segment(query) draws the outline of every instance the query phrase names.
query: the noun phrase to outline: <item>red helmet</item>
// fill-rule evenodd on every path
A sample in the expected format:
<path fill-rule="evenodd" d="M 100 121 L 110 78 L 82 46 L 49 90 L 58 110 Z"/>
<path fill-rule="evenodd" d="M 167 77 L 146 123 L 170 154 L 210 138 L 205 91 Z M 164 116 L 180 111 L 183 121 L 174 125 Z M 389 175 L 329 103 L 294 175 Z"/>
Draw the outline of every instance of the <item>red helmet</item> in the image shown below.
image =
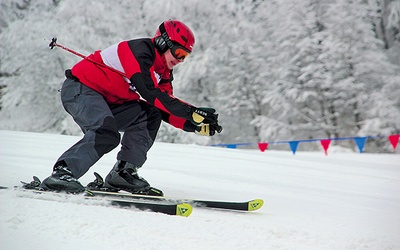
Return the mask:
<path fill-rule="evenodd" d="M 174 46 L 178 45 L 182 48 L 189 53 L 191 53 L 193 49 L 195 42 L 195 38 L 193 33 L 190 28 L 180 21 L 176 20 L 169 20 L 165 21 L 160 25 L 155 34 L 155 41 L 156 45 L 160 51 L 165 52 L 169 48 L 173 51 Z"/>

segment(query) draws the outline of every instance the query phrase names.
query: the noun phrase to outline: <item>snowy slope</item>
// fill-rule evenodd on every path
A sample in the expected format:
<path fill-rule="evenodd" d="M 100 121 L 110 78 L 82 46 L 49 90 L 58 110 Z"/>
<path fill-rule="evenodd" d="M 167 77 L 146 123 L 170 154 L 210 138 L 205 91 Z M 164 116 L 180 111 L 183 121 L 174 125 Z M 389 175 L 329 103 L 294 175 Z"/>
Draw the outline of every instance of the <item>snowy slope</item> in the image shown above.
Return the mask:
<path fill-rule="evenodd" d="M 167 195 L 181 197 L 236 200 L 262 198 L 266 201 L 263 209 L 252 213 L 226 212 L 196 208 L 190 217 L 177 217 L 99 205 L 88 205 L 78 201 L 58 199 L 48 201 L 23 197 L 15 191 L 0 191 L 0 249 L 162 249 L 375 249 L 400 249 L 400 155 L 341 153 L 330 153 L 329 157 L 321 153 L 298 152 L 294 157 L 289 151 L 268 151 L 263 153 L 253 150 L 239 150 L 188 145 L 156 143 L 150 152 L 147 163 L 140 172 L 151 184 L 162 189 Z M 33 174 L 43 179 L 50 174 L 52 164 L 63 151 L 77 141 L 80 137 L 7 131 L 0 131 L 0 185 L 11 186 L 18 184 L 20 180 L 30 181 Z M 105 176 L 114 163 L 116 150 L 101 159 L 81 180 L 85 184 L 93 179 L 93 170 Z"/>

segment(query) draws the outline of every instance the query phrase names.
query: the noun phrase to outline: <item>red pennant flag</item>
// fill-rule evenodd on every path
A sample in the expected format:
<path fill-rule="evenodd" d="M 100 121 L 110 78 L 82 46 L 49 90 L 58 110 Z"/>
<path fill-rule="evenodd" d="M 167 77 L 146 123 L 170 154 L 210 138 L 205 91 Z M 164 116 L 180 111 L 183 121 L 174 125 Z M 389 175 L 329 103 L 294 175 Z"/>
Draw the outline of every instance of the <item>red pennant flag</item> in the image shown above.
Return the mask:
<path fill-rule="evenodd" d="M 391 135 L 389 136 L 388 137 L 388 138 L 390 142 L 394 149 L 395 151 L 400 137 L 400 135 Z"/>
<path fill-rule="evenodd" d="M 268 148 L 268 143 L 260 143 L 262 142 L 258 143 L 258 146 L 262 153 L 263 152 Z"/>
<path fill-rule="evenodd" d="M 330 145 L 331 140 L 329 139 L 325 139 L 327 140 L 320 140 L 320 142 L 324 150 L 326 156 L 328 154 L 327 152 Z"/>

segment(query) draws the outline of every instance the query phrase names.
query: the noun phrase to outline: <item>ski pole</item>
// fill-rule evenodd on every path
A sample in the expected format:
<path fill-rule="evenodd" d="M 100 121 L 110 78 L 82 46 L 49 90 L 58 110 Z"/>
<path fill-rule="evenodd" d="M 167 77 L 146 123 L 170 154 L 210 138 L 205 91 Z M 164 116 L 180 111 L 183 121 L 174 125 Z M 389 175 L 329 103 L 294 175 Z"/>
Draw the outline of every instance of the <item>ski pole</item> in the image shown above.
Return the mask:
<path fill-rule="evenodd" d="M 58 47 L 63 49 L 86 60 L 87 60 L 101 67 L 104 67 L 117 73 L 124 77 L 126 77 L 126 74 L 120 71 L 105 64 L 97 62 L 75 51 L 57 43 L 57 38 L 55 37 L 53 37 L 49 45 L 50 49 L 53 49 L 54 47 Z"/>

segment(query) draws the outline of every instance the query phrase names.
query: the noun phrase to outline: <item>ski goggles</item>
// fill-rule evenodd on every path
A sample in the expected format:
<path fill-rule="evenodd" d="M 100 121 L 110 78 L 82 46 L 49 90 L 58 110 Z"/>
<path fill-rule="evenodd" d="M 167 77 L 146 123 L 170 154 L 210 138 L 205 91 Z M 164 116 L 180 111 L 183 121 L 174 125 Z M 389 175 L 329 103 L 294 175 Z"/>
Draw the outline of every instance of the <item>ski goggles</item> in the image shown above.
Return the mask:
<path fill-rule="evenodd" d="M 184 61 L 182 60 L 184 60 L 189 56 L 191 52 L 182 46 L 178 44 L 175 43 L 172 47 L 171 49 L 170 47 L 171 53 L 176 59 Z"/>

